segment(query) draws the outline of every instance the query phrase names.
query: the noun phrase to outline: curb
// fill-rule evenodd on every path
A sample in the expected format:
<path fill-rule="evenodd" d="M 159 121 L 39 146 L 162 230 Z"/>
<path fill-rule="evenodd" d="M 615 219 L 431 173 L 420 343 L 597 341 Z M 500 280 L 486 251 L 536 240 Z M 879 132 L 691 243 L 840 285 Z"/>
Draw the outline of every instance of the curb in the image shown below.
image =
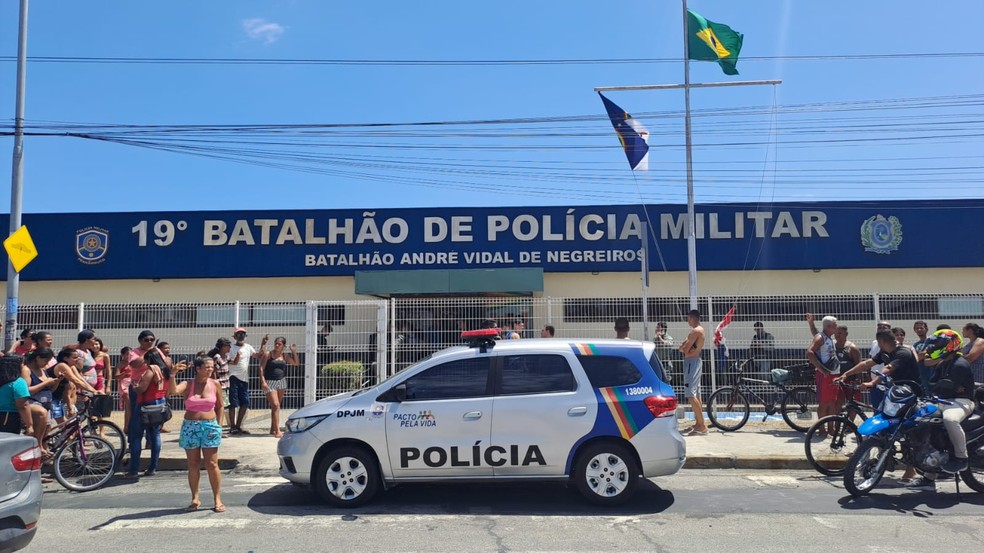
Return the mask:
<path fill-rule="evenodd" d="M 812 466 L 806 458 L 794 456 L 774 455 L 759 455 L 741 456 L 726 454 L 719 455 L 709 454 L 707 455 L 688 456 L 684 465 L 683 469 L 751 469 L 774 470 L 813 470 Z"/>
<path fill-rule="evenodd" d="M 162 456 L 159 460 L 157 471 L 187 471 L 188 465 L 187 458 L 167 457 Z M 240 464 L 239 459 L 219 458 L 219 469 L 223 471 L 237 468 Z M 143 458 L 141 461 L 141 472 L 145 471 L 149 463 L 149 459 Z M 124 463 L 128 462 L 128 456 L 124 461 Z M 205 470 L 203 465 L 202 470 Z"/>

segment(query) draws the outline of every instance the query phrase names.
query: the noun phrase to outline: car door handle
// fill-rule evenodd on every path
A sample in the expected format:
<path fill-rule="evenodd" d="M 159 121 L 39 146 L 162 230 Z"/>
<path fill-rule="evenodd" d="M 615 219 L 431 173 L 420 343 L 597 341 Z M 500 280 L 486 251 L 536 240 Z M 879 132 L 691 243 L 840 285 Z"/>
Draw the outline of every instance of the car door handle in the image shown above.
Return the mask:
<path fill-rule="evenodd" d="M 574 416 L 584 416 L 587 412 L 587 407 L 582 406 L 580 407 L 574 407 L 568 410 L 568 415 L 573 417 Z"/>
<path fill-rule="evenodd" d="M 480 411 L 471 411 L 473 412 L 468 412 L 463 415 L 463 419 L 466 420 L 476 420 L 481 418 L 482 416 L 482 412 Z"/>

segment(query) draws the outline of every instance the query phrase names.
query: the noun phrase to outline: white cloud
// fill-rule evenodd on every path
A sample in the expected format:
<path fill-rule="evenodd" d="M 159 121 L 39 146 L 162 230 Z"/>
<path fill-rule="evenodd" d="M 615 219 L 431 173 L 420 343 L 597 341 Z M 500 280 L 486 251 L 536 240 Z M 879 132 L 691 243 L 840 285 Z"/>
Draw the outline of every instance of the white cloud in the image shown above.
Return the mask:
<path fill-rule="evenodd" d="M 251 39 L 261 41 L 267 44 L 271 44 L 277 41 L 284 34 L 286 27 L 274 22 L 261 18 L 252 18 L 243 20 L 242 26 L 247 35 Z"/>

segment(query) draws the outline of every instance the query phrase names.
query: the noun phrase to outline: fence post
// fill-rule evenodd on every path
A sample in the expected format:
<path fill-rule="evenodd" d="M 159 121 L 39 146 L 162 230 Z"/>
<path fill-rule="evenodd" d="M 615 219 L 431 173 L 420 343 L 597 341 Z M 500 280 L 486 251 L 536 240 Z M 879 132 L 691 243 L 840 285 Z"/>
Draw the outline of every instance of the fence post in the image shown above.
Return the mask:
<path fill-rule="evenodd" d="M 241 326 L 240 309 L 241 301 L 237 300 L 234 305 L 234 328 L 238 328 Z"/>
<path fill-rule="evenodd" d="M 78 328 L 78 332 L 80 332 L 85 328 L 84 323 L 84 303 L 80 302 L 78 306 L 77 315 Z"/>
<path fill-rule="evenodd" d="M 881 319 L 880 306 L 880 293 L 873 293 L 873 307 L 876 325 Z"/>
<path fill-rule="evenodd" d="M 397 352 L 396 329 L 397 324 L 396 315 L 396 307 L 397 299 L 392 297 L 387 301 L 389 302 L 390 312 L 389 344 L 391 353 L 389 358 L 390 364 L 388 368 L 388 374 L 391 375 L 396 374 L 396 362 Z"/>
<path fill-rule="evenodd" d="M 553 298 L 548 295 L 546 299 L 547 301 L 547 319 L 546 324 L 550 324 L 556 326 L 553 319 L 552 310 Z"/>
<path fill-rule="evenodd" d="M 307 301 L 306 306 L 305 337 L 305 351 L 303 397 L 305 405 L 312 403 L 316 400 L 318 368 L 317 363 L 317 306 L 315 301 Z M 236 301 L 236 324 L 238 328 L 239 301 Z"/>
<path fill-rule="evenodd" d="M 713 332 L 708 328 L 704 330 L 706 338 L 710 332 L 711 344 L 711 354 L 710 358 L 711 374 L 711 391 L 717 389 L 716 373 L 717 373 L 716 365 L 717 349 L 713 342 Z M 708 316 L 708 327 L 713 322 L 713 301 L 712 296 L 707 296 Z M 698 384 L 698 390 L 700 389 Z"/>
<path fill-rule="evenodd" d="M 388 368 L 386 363 L 389 339 L 387 320 L 388 320 L 387 301 L 383 300 L 377 303 L 377 322 L 376 333 L 377 337 L 376 344 L 376 383 L 382 382 L 387 376 L 387 372 Z"/>

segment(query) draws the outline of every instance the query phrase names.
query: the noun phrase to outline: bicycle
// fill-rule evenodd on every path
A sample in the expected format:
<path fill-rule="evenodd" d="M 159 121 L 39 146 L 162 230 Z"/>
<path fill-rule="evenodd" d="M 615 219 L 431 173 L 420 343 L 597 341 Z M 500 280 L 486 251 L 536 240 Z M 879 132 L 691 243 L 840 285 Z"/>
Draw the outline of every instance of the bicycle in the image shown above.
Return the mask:
<path fill-rule="evenodd" d="M 740 365 L 737 362 L 733 365 L 737 374 L 737 381 L 734 385 L 717 389 L 708 398 L 706 406 L 709 420 L 714 427 L 726 432 L 737 431 L 747 423 L 751 413 L 748 396 L 762 403 L 765 413 L 764 420 L 778 412 L 789 426 L 796 431 L 805 432 L 812 426 L 816 419 L 817 397 L 814 389 L 799 385 L 788 388 L 782 381 L 755 379 L 744 376 L 745 367 L 755 359 L 751 358 Z M 768 384 L 783 396 L 780 401 L 767 401 L 752 390 L 748 383 Z M 813 368 L 808 365 L 799 365 L 782 369 L 774 369 L 785 371 L 787 376 L 795 380 L 805 379 L 808 373 L 812 375 Z M 802 415 L 806 415 L 806 419 L 801 419 Z"/>
<path fill-rule="evenodd" d="M 45 437 L 53 454 L 53 475 L 62 486 L 72 491 L 83 492 L 98 489 L 110 481 L 115 473 L 118 462 L 116 452 L 108 441 L 97 436 L 86 433 L 86 420 L 90 419 L 85 405 L 77 414 L 55 429 L 51 435 Z M 88 397 L 92 394 L 82 393 Z"/>
<path fill-rule="evenodd" d="M 117 463 L 122 464 L 124 454 L 126 453 L 128 444 L 126 435 L 119 426 L 111 421 L 98 418 L 90 414 L 91 406 L 88 401 L 83 401 L 78 406 L 79 411 L 76 416 L 80 417 L 83 431 L 88 435 L 96 436 L 108 442 L 113 448 L 117 456 Z M 45 437 L 46 443 L 50 441 L 68 421 L 51 429 Z M 48 451 L 54 451 L 53 447 L 49 444 Z M 85 393 L 86 398 L 92 395 Z"/>
<path fill-rule="evenodd" d="M 805 449 L 807 460 L 819 473 L 829 476 L 843 475 L 846 462 L 853 454 L 862 441 L 857 425 L 853 421 L 853 414 L 859 415 L 862 421 L 867 419 L 866 411 L 872 409 L 869 405 L 857 400 L 851 392 L 862 391 L 861 386 L 838 382 L 848 400 L 839 414 L 826 416 L 818 420 L 807 432 L 805 438 Z"/>

